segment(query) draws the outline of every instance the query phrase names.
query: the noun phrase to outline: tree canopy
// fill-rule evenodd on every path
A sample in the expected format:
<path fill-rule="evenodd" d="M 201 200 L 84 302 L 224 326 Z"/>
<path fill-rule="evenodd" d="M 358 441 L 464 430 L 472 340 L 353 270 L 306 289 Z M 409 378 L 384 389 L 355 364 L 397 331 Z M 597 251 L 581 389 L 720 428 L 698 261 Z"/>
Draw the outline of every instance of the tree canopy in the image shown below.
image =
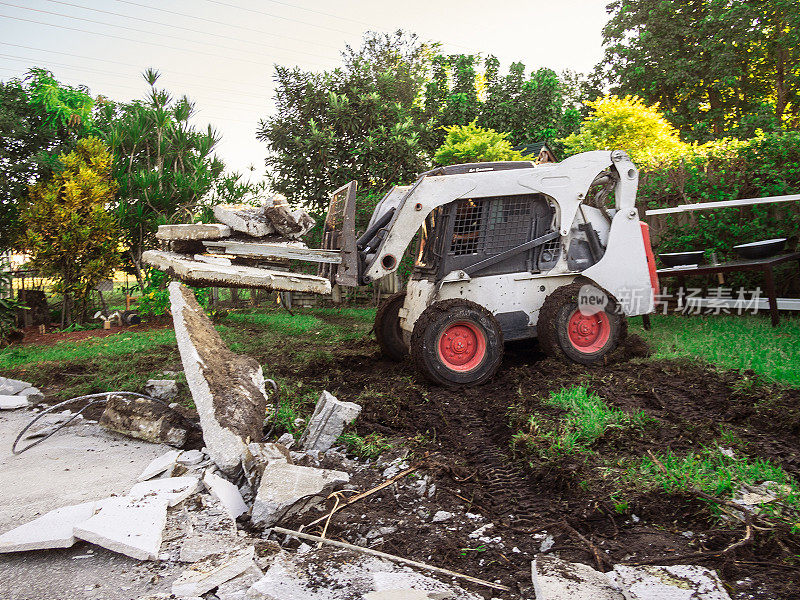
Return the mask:
<path fill-rule="evenodd" d="M 24 245 L 31 258 L 32 265 L 44 275 L 55 278 L 54 290 L 63 294 L 62 325 L 69 325 L 75 320 L 81 321 L 84 315 L 89 294 L 101 280 L 109 276 L 118 263 L 119 234 L 114 218 L 106 209 L 114 197 L 118 186 L 112 176 L 112 156 L 99 138 L 86 138 L 78 141 L 74 150 L 59 157 L 62 169 L 50 178 L 41 180 L 31 187 L 30 196 L 23 206 L 20 217 L 25 227 Z"/>
<path fill-rule="evenodd" d="M 570 135 L 564 141 L 567 152 L 571 154 L 593 150 L 625 150 L 635 162 L 645 165 L 657 164 L 685 150 L 688 145 L 680 140 L 677 130 L 660 114 L 658 105 L 648 106 L 638 97 L 624 97 L 610 96 L 586 103 L 591 112 L 581 124 L 579 132 Z"/>
<path fill-rule="evenodd" d="M 612 86 L 612 91 L 620 95 L 637 95 L 649 104 L 659 103 L 669 120 L 690 140 L 704 141 L 726 135 L 751 136 L 756 129 L 776 129 L 788 122 L 797 123 L 800 113 L 800 0 L 614 0 L 607 6 L 611 17 L 603 30 L 605 57 L 598 69 Z"/>
<path fill-rule="evenodd" d="M 507 133 L 499 133 L 492 129 L 479 128 L 474 121 L 467 125 L 456 125 L 446 128 L 447 135 L 443 144 L 435 153 L 435 161 L 441 165 L 476 162 L 506 161 L 523 160 L 529 158 L 523 156 L 519 151 L 513 150 Z"/>

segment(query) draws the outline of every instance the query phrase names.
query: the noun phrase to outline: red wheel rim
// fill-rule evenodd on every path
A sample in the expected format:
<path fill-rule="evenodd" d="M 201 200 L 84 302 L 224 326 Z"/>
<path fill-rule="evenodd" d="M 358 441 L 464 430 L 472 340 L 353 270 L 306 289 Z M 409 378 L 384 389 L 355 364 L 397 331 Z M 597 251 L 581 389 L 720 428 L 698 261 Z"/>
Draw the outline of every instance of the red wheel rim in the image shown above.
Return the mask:
<path fill-rule="evenodd" d="M 469 322 L 457 322 L 448 326 L 442 333 L 438 342 L 438 348 L 439 358 L 446 367 L 454 371 L 461 372 L 469 371 L 480 365 L 486 354 L 486 338 L 483 332 L 475 325 Z"/>
<path fill-rule="evenodd" d="M 575 309 L 568 321 L 568 339 L 575 349 L 583 353 L 593 353 L 599 351 L 608 342 L 611 332 L 610 320 L 604 310 L 592 315 L 586 315 Z"/>

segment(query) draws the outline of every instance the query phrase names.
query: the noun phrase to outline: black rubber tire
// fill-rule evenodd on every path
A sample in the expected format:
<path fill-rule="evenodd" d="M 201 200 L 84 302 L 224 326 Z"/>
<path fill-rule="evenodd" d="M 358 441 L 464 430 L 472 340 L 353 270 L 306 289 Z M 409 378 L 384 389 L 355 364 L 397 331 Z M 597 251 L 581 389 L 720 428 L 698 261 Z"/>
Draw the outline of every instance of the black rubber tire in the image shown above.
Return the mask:
<path fill-rule="evenodd" d="M 403 336 L 399 321 L 399 310 L 403 306 L 406 296 L 406 292 L 399 292 L 390 296 L 382 302 L 376 313 L 374 325 L 374 330 L 382 355 L 397 362 L 404 360 L 409 354 L 409 350 L 403 339 Z"/>
<path fill-rule="evenodd" d="M 491 313 L 480 305 L 467 300 L 453 299 L 438 302 L 428 307 L 415 323 L 411 338 L 411 355 L 414 365 L 418 372 L 435 384 L 451 387 L 460 386 L 473 386 L 485 383 L 495 375 L 502 362 L 504 348 L 503 335 L 500 325 Z M 438 348 L 440 338 L 448 326 L 459 322 L 466 322 L 478 329 L 484 336 L 486 346 L 483 360 L 478 365 L 468 371 L 457 371 L 448 367 L 441 359 Z"/>
<path fill-rule="evenodd" d="M 601 348 L 591 353 L 586 353 L 575 348 L 569 340 L 568 327 L 570 317 L 578 307 L 578 294 L 584 283 L 573 283 L 557 289 L 546 298 L 540 311 L 537 326 L 537 331 L 540 347 L 548 355 L 556 358 L 565 359 L 588 366 L 606 363 L 608 357 L 627 336 L 627 321 L 625 315 L 616 310 L 617 305 L 611 296 L 605 310 L 610 326 L 609 338 Z"/>

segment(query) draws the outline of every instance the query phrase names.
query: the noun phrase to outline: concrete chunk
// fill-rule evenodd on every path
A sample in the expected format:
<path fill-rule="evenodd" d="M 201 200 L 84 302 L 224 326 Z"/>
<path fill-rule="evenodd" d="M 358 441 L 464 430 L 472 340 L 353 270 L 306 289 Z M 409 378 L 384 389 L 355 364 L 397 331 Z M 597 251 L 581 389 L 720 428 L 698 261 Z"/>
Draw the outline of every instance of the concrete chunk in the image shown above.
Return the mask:
<path fill-rule="evenodd" d="M 164 400 L 170 400 L 174 398 L 178 395 L 177 381 L 170 379 L 149 379 L 145 386 L 145 394 L 153 398 Z"/>
<path fill-rule="evenodd" d="M 287 462 L 293 464 L 290 454 L 287 448 L 281 444 L 277 443 L 250 443 L 244 451 L 242 458 L 242 465 L 246 476 L 250 484 L 254 490 L 258 488 L 263 472 L 267 465 L 273 462 L 280 461 Z"/>
<path fill-rule="evenodd" d="M 292 465 L 282 462 L 272 462 L 265 468 L 252 510 L 251 519 L 253 523 L 266 527 L 274 525 L 287 516 L 302 513 L 325 499 L 330 493 L 349 482 L 349 475 L 345 472 Z"/>
<path fill-rule="evenodd" d="M 132 437 L 155 443 L 164 443 L 179 447 L 185 444 L 188 433 L 184 422 L 178 413 L 159 403 L 145 398 L 112 395 L 108 400 L 99 422 L 104 428 Z"/>
<path fill-rule="evenodd" d="M 187 381 L 199 415 L 206 448 L 212 459 L 223 472 L 232 476 L 238 471 L 242 454 L 250 441 L 261 439 L 267 404 L 267 396 L 262 368 L 255 359 L 230 351 L 196 300 L 193 293 L 178 282 L 172 282 L 169 287 L 172 311 L 177 341 Z"/>
<path fill-rule="evenodd" d="M 326 451 L 331 448 L 341 434 L 345 426 L 355 420 L 363 408 L 356 403 L 340 401 L 327 391 L 323 391 L 318 401 L 308 426 L 299 442 L 305 451 Z"/>
<path fill-rule="evenodd" d="M 161 270 L 169 272 L 174 278 L 198 284 L 221 287 L 246 287 L 315 293 L 325 295 L 332 293 L 330 279 L 310 274 L 287 272 L 247 266 L 214 264 L 193 260 L 188 256 L 171 252 L 148 250 L 143 255 L 143 261 Z"/>
<path fill-rule="evenodd" d="M 8 395 L 4 394 L 0 396 L 0 410 L 12 410 L 22 408 L 29 406 L 28 397 L 24 396 Z"/>
<path fill-rule="evenodd" d="M 61 508 L 51 511 L 36 519 L 0 535 L 0 552 L 14 552 L 45 549 L 71 547 L 75 541 L 73 530 L 76 525 L 86 521 L 94 515 L 97 502 L 91 501 L 85 503 Z"/>
<path fill-rule="evenodd" d="M 154 459 L 142 472 L 136 480 L 142 482 L 164 473 L 171 475 L 180 452 L 176 450 L 172 450 Z"/>
<path fill-rule="evenodd" d="M 305 234 L 313 228 L 315 224 L 315 220 L 302 210 L 290 211 L 286 205 L 276 205 L 262 208 L 265 217 L 272 225 L 276 232 L 287 237 L 294 238 L 298 238 Z"/>
<path fill-rule="evenodd" d="M 131 498 L 142 498 L 152 495 L 157 495 L 164 498 L 168 501 L 169 506 L 174 506 L 186 499 L 198 490 L 199 486 L 199 477 L 183 476 L 185 477 L 173 477 L 140 482 L 133 486 L 128 495 Z"/>
<path fill-rule="evenodd" d="M 172 583 L 172 592 L 176 597 L 199 596 L 235 577 L 244 572 L 252 566 L 255 553 L 254 545 L 247 548 L 223 555 L 213 555 L 194 564 L 191 568 L 186 570 Z"/>
<path fill-rule="evenodd" d="M 624 596 L 605 574 L 583 564 L 577 563 L 572 563 L 550 556 L 541 556 L 532 562 L 532 578 L 535 592 L 536 600 L 624 600 Z"/>
<path fill-rule="evenodd" d="M 238 489 L 235 485 L 207 469 L 202 479 L 205 485 L 213 497 L 217 499 L 222 505 L 230 516 L 234 520 L 239 516 L 247 512 L 248 508 L 243 499 Z"/>
<path fill-rule="evenodd" d="M 180 562 L 193 563 L 202 560 L 213 554 L 218 554 L 235 549 L 243 545 L 239 537 L 231 533 L 212 533 L 202 532 L 200 533 L 194 533 L 184 538 L 180 551 L 179 558 Z"/>
<path fill-rule="evenodd" d="M 616 565 L 610 576 L 623 591 L 625 600 L 730 600 L 729 595 L 715 572 L 704 567 L 692 565 L 650 566 L 634 567 L 623 565 Z"/>
<path fill-rule="evenodd" d="M 32 384 L 28 382 L 2 377 L 0 377 L 0 394 L 5 395 L 14 395 L 27 388 L 31 388 Z"/>
<path fill-rule="evenodd" d="M 255 237 L 263 237 L 275 232 L 274 226 L 265 216 L 263 208 L 242 204 L 221 204 L 213 207 L 214 217 L 219 221 L 227 225 L 232 229 Z"/>
<path fill-rule="evenodd" d="M 44 399 L 44 395 L 38 388 L 30 386 L 16 393 L 17 396 L 23 396 L 27 398 L 29 402 L 33 403 L 40 402 Z"/>
<path fill-rule="evenodd" d="M 75 537 L 139 560 L 157 560 L 167 516 L 168 499 L 157 495 L 140 498 L 112 498 L 107 501 L 96 515 L 76 526 L 74 530 Z"/>
<path fill-rule="evenodd" d="M 231 228 L 227 225 L 216 223 L 209 224 L 199 223 L 189 224 L 160 225 L 156 234 L 156 238 L 160 240 L 212 240 L 231 236 Z"/>
<path fill-rule="evenodd" d="M 194 465 L 198 464 L 204 460 L 205 456 L 203 452 L 199 450 L 193 449 L 181 453 L 177 460 L 179 464 L 186 465 Z"/>

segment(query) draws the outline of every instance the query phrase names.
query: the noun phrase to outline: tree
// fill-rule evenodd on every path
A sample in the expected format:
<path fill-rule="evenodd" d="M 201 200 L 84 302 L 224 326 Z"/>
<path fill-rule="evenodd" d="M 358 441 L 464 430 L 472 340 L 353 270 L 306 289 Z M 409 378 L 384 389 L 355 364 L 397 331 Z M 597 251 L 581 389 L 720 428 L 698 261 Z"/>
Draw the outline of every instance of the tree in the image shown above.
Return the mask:
<path fill-rule="evenodd" d="M 552 69 L 542 68 L 534 71 L 526 79 L 524 63 L 516 62 L 511 64 L 508 74 L 502 78 L 497 77 L 490 68 L 497 64 L 493 56 L 487 60 L 487 82 L 486 99 L 482 106 L 478 123 L 482 126 L 509 133 L 509 139 L 514 146 L 542 141 L 551 141 L 576 131 L 580 118 L 579 111 L 568 103 L 567 94 L 571 92 L 567 81 L 563 82 Z"/>
<path fill-rule="evenodd" d="M 563 140 L 566 150 L 570 154 L 593 150 L 625 150 L 635 162 L 645 165 L 655 164 L 684 151 L 689 146 L 681 141 L 676 130 L 658 111 L 658 105 L 648 106 L 638 97 L 624 97 L 609 96 L 595 101 L 586 102 L 592 112 L 581 124 L 579 132 L 572 134 Z"/>
<path fill-rule="evenodd" d="M 82 321 L 85 317 L 89 295 L 101 280 L 107 278 L 118 264 L 119 233 L 114 218 L 106 209 L 113 199 L 118 187 L 112 176 L 112 156 L 99 138 L 87 138 L 78 141 L 75 150 L 59 157 L 62 169 L 51 177 L 39 181 L 31 187 L 29 197 L 21 212 L 21 220 L 26 228 L 25 249 L 30 253 L 32 265 L 44 275 L 55 279 L 54 291 L 63 293 L 62 326 Z"/>
<path fill-rule="evenodd" d="M 198 206 L 209 194 L 223 175 L 224 164 L 211 153 L 220 138 L 210 126 L 203 132 L 189 124 L 195 106 L 185 95 L 175 101 L 169 93 L 156 87 L 160 73 L 150 68 L 143 75 L 151 88 L 146 100 L 123 104 L 104 101 L 98 115 L 99 126 L 114 158 L 113 173 L 119 185 L 114 211 L 122 233 L 128 260 L 140 285 L 144 285 L 142 255 L 145 249 L 154 243 L 158 224 L 194 220 Z M 239 188 L 231 186 L 229 192 L 240 192 Z"/>
<path fill-rule="evenodd" d="M 343 55 L 343 66 L 331 71 L 316 73 L 280 66 L 276 67 L 275 114 L 260 122 L 257 138 L 265 142 L 271 152 L 266 162 L 271 185 L 274 190 L 320 214 L 326 210 L 329 193 L 350 180 L 357 180 L 362 191 L 382 190 L 395 183 L 408 181 L 427 168 L 429 158 L 424 145 L 430 129 L 419 101 L 430 62 L 430 48 L 415 37 L 398 31 L 394 35 L 367 33 L 358 51 L 348 47 Z"/>
<path fill-rule="evenodd" d="M 786 121 L 787 111 L 796 122 L 800 111 L 800 0 L 614 0 L 607 6 L 611 17 L 604 29 L 605 58 L 597 68 L 612 86 L 612 92 L 622 95 L 638 95 L 648 104 L 659 103 L 670 121 L 692 140 L 704 141 L 728 134 L 750 136 L 757 128 L 774 129 Z"/>
<path fill-rule="evenodd" d="M 526 160 L 530 158 L 523 156 L 520 152 L 513 150 L 506 133 L 499 133 L 493 130 L 480 127 L 474 122 L 464 126 L 456 125 L 446 128 L 447 135 L 443 145 L 436 151 L 435 158 L 436 162 L 442 165 L 476 162 Z"/>
<path fill-rule="evenodd" d="M 27 197 L 29 186 L 38 178 L 46 177 L 55 169 L 59 168 L 57 156 L 73 149 L 79 138 L 87 134 L 92 126 L 91 111 L 92 99 L 85 87 L 73 87 L 60 84 L 48 70 L 32 68 L 24 78 L 0 83 L 0 250 L 8 249 L 16 245 L 20 235 L 19 224 L 19 206 Z"/>

